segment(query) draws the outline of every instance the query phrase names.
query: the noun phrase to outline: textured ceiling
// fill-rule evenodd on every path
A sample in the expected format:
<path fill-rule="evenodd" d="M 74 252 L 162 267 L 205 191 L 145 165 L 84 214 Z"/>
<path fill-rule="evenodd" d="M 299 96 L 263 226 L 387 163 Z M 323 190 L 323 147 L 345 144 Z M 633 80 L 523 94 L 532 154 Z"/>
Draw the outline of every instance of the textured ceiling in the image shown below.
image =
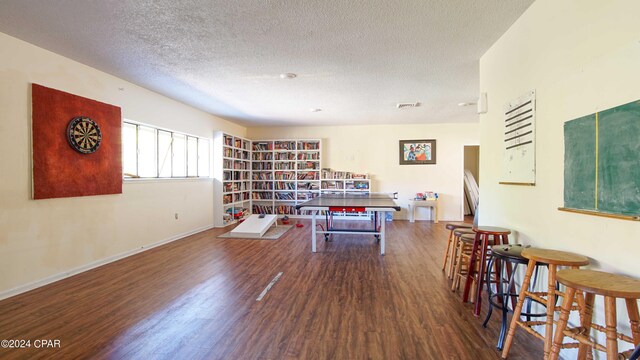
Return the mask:
<path fill-rule="evenodd" d="M 474 107 L 458 107 L 456 103 L 476 100 L 478 93 L 478 59 L 531 4 L 534 0 L 404 0 L 400 1 L 324 0 L 313 1 L 293 0 L 101 0 L 1 0 L 0 5 L 0 31 L 158 92 L 224 118 L 246 125 L 399 124 L 414 123 L 468 122 L 477 121 Z M 396 109 L 396 102 L 421 102 L 418 108 Z M 279 73 L 294 72 L 299 77 L 289 80 L 279 79 Z M 314 108 L 321 108 L 321 112 L 309 112 Z"/>

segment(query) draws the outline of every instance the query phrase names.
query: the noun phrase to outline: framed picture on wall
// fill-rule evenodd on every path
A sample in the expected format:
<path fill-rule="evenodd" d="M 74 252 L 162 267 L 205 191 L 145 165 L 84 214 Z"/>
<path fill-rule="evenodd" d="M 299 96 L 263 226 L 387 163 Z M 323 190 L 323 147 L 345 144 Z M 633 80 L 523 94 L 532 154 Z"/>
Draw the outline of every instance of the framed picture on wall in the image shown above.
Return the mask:
<path fill-rule="evenodd" d="M 432 139 L 428 140 L 399 140 L 399 161 L 400 165 L 436 164 L 436 140 Z"/>

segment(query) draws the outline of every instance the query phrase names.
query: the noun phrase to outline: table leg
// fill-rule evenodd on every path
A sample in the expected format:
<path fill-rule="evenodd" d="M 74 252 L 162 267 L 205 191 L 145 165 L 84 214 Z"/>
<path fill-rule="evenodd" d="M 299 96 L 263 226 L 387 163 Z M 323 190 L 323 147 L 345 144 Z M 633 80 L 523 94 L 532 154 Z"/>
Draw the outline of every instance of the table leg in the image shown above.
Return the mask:
<path fill-rule="evenodd" d="M 317 235 L 316 230 L 316 216 L 318 212 L 319 211 L 312 211 L 312 252 L 316 253 L 316 239 Z"/>
<path fill-rule="evenodd" d="M 410 223 L 414 223 L 415 221 L 415 212 L 416 206 L 411 206 L 413 205 L 409 204 L 409 217 Z"/>
<path fill-rule="evenodd" d="M 432 217 L 434 221 L 434 223 L 438 223 L 438 216 L 437 205 L 435 205 L 431 207 L 432 211 Z"/>
<path fill-rule="evenodd" d="M 381 255 L 385 255 L 385 232 L 386 216 L 386 212 L 383 211 L 381 215 L 382 215 L 381 219 L 380 220 L 380 243 Z"/>

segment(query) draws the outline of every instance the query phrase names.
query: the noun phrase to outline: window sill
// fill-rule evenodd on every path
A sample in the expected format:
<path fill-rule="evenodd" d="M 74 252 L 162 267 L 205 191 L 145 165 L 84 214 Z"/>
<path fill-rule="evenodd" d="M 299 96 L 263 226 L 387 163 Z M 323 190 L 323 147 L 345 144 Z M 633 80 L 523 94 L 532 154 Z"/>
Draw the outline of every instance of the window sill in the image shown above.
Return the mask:
<path fill-rule="evenodd" d="M 173 182 L 177 181 L 194 182 L 203 181 L 210 182 L 214 179 L 211 177 L 177 177 L 173 178 L 123 178 L 123 183 L 143 183 L 166 182 Z"/>

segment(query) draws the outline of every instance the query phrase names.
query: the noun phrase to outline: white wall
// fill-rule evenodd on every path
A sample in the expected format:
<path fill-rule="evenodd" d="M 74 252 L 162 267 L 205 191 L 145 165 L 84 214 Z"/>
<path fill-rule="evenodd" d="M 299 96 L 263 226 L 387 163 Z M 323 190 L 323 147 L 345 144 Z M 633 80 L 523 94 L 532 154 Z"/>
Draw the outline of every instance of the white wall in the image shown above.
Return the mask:
<path fill-rule="evenodd" d="M 253 139 L 300 138 L 323 138 L 323 150 L 322 166 L 339 170 L 370 173 L 373 179 L 372 183 L 373 191 L 380 192 L 399 192 L 398 202 L 403 208 L 401 213 L 395 214 L 394 218 L 406 219 L 408 199 L 414 197 L 417 192 L 434 191 L 440 195 L 439 220 L 458 220 L 462 219 L 463 161 L 464 145 L 478 144 L 478 123 L 465 124 L 432 124 L 353 126 L 332 126 L 277 128 L 255 127 L 247 129 L 248 138 Z M 437 165 L 399 165 L 399 140 L 411 140 L 414 139 L 437 139 Z M 420 208 L 416 220 L 429 219 L 428 209 Z"/>
<path fill-rule="evenodd" d="M 480 223 L 507 227 L 515 230 L 517 241 L 539 247 L 577 252 L 592 258 L 592 267 L 640 278 L 640 222 L 629 221 L 563 212 L 557 210 L 563 203 L 563 125 L 565 121 L 640 99 L 640 2 L 633 0 L 622 1 L 576 0 L 537 0 L 480 60 L 480 92 L 488 92 L 488 113 L 480 117 L 482 191 Z M 536 144 L 537 170 L 535 187 L 499 185 L 501 171 L 502 145 L 503 141 L 501 111 L 505 103 L 533 89 L 537 92 Z M 625 307 L 618 307 L 621 327 L 628 329 Z M 596 303 L 598 318 L 602 324 L 602 303 Z"/>
<path fill-rule="evenodd" d="M 35 83 L 122 107 L 122 117 L 190 134 L 211 138 L 216 129 L 244 136 L 246 129 L 117 78 L 19 40 L 0 33 L 0 184 L 0 294 L 1 298 L 20 292 L 78 269 L 86 268 L 111 258 L 166 240 L 174 239 L 199 229 L 209 228 L 213 224 L 212 179 L 124 182 L 122 195 L 97 196 L 31 201 L 31 109 L 30 84 Z M 175 212 L 179 213 L 179 220 L 174 219 Z"/>

